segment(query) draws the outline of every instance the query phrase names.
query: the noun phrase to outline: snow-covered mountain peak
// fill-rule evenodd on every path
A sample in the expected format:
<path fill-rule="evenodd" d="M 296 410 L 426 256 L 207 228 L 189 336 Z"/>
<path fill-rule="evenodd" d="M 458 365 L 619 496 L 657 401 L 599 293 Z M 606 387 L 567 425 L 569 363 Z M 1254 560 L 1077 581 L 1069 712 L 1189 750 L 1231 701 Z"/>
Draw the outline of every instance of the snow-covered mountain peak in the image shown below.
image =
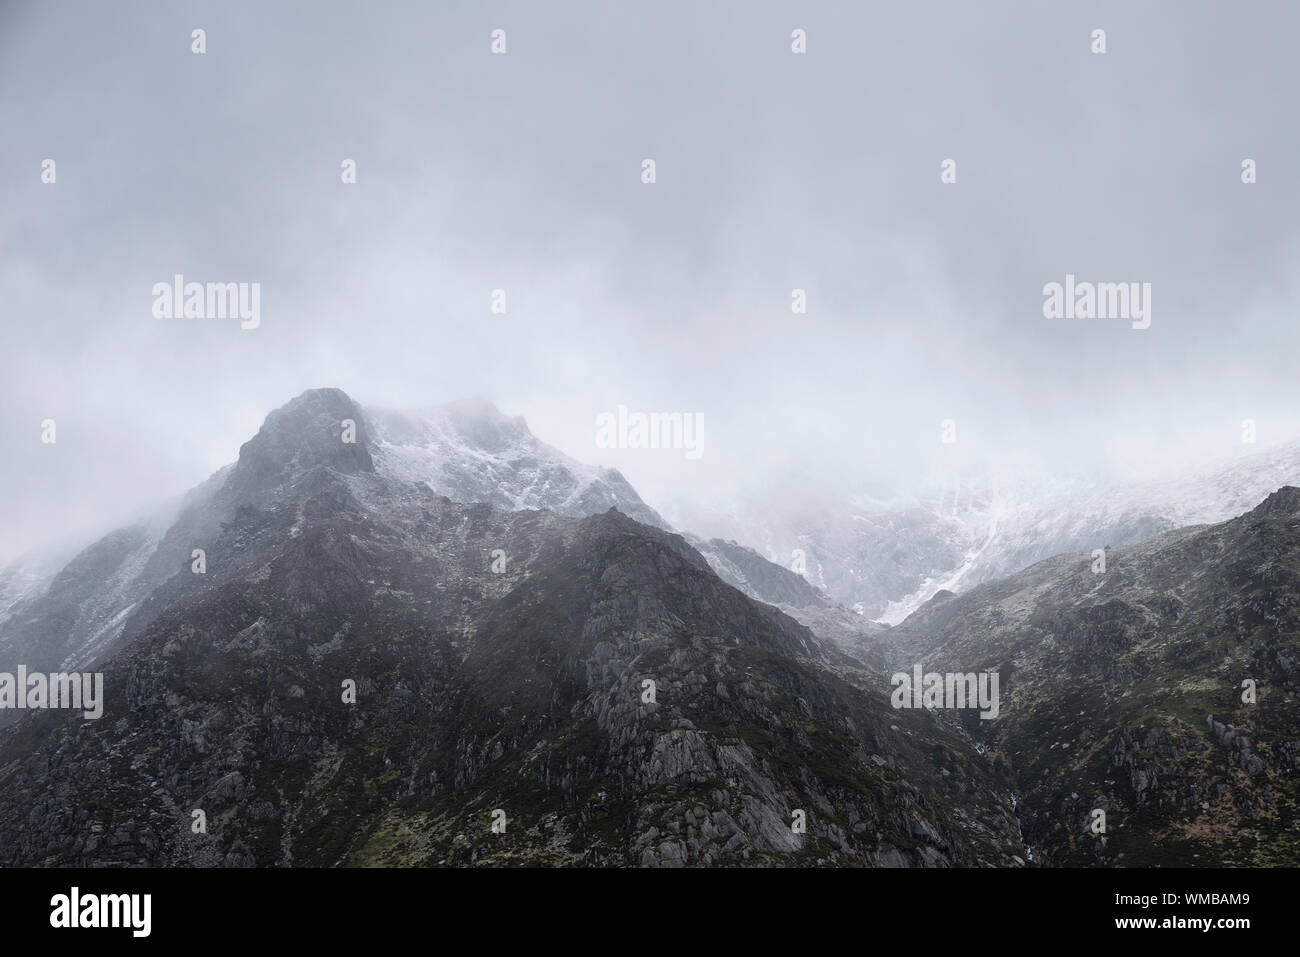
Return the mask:
<path fill-rule="evenodd" d="M 666 528 L 668 524 L 648 506 L 617 470 L 586 465 L 540 440 L 530 431 L 523 417 L 503 415 L 490 401 L 471 398 L 416 412 L 367 407 L 372 452 L 378 473 L 401 480 L 426 483 L 437 492 L 460 502 L 484 502 L 508 509 L 544 509 L 571 516 L 586 516 L 614 507 L 640 522 Z"/>

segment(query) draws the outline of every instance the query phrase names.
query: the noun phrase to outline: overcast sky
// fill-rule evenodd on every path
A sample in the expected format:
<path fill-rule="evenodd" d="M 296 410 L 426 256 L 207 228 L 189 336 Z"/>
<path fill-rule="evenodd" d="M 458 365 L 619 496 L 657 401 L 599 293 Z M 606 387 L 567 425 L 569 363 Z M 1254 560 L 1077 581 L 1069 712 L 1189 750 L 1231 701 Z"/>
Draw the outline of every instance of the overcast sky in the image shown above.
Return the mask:
<path fill-rule="evenodd" d="M 1300 145 L 1300 6 L 1293 3 L 992 3 L 560 2 L 482 3 L 6 3 L 0 21 L 0 560 L 43 540 L 102 526 L 194 484 L 234 456 L 268 412 L 308 387 L 341 386 L 361 402 L 406 408 L 483 395 L 580 460 L 618 466 L 656 508 L 707 507 L 740 483 L 759 489 L 790 480 L 906 490 L 937 469 L 1002 464 L 1142 472 L 1240 452 L 1241 420 L 1257 420 L 1260 446 L 1296 438 Z M 235 321 L 154 318 L 152 287 L 180 272 L 187 280 L 261 283 L 261 327 L 243 331 Z M 633 410 L 701 412 L 706 454 L 596 448 L 594 417 L 623 403 Z M 1152 283 L 1151 328 L 1135 331 L 1127 321 L 1044 319 L 1043 284 L 1080 280 Z M 940 420 L 957 421 L 957 446 L 940 444 Z M 791 313 L 793 288 L 807 289 L 808 313 Z M 957 183 L 940 183 L 941 161 L 956 160 Z M 1256 160 L 1258 183 L 1240 182 L 1244 158 Z M 40 443 L 45 418 L 57 421 L 57 444 Z M 806 30 L 807 54 L 791 53 L 793 29 Z M 506 315 L 489 311 L 495 288 L 506 290 Z M 656 160 L 657 183 L 641 183 L 643 159 Z M 491 53 L 492 30 L 506 31 L 506 54 Z M 343 160 L 356 160 L 357 183 L 341 183 Z M 206 54 L 191 52 L 193 29 L 206 30 Z M 41 182 L 43 160 L 56 160 L 56 183 Z M 1106 30 L 1106 54 L 1090 52 L 1097 28 Z"/>

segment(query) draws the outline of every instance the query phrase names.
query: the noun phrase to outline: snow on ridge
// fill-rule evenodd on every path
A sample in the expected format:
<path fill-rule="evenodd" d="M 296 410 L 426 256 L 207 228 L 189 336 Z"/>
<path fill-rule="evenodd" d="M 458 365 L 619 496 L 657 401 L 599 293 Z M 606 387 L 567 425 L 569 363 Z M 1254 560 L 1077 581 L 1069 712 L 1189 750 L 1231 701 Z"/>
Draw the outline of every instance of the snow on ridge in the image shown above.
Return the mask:
<path fill-rule="evenodd" d="M 1131 545 L 1176 528 L 1221 522 L 1245 513 L 1282 485 L 1300 485 L 1300 441 L 1204 464 L 1175 476 L 1155 480 L 1115 481 L 1099 474 L 1075 475 L 1029 472 L 958 478 L 920 484 L 910 494 L 887 497 L 866 494 L 841 497 L 837 506 L 809 511 L 796 502 L 753 501 L 738 511 L 717 534 L 757 548 L 771 558 L 801 547 L 806 553 L 809 579 L 839 603 L 883 623 L 897 624 L 943 589 L 957 593 L 1019 571 L 1051 556 Z"/>
<path fill-rule="evenodd" d="M 383 475 L 405 482 L 424 482 L 439 493 L 459 502 L 480 501 L 514 510 L 545 509 L 568 515 L 583 515 L 591 510 L 583 501 L 590 495 L 616 505 L 643 521 L 654 514 L 612 470 L 584 464 L 535 437 L 522 417 L 506 417 L 486 400 L 469 400 L 418 412 L 366 409 L 371 424 L 376 468 Z"/>

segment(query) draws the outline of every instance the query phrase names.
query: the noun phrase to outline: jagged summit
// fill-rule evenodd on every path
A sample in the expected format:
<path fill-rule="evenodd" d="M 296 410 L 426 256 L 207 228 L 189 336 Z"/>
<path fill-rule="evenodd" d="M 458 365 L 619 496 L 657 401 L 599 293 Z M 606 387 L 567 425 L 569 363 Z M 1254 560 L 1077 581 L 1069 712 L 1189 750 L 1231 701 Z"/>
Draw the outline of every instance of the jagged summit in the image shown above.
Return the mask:
<path fill-rule="evenodd" d="M 162 605 L 151 597 L 162 584 L 189 567 L 195 548 L 204 548 L 247 511 L 270 525 L 288 515 L 290 535 L 302 533 L 304 504 L 325 497 L 336 510 L 355 499 L 381 521 L 390 510 L 420 509 L 430 491 L 458 503 L 483 503 L 507 511 L 540 510 L 571 518 L 601 515 L 613 510 L 633 521 L 671 532 L 677 531 L 648 506 L 618 471 L 583 464 L 533 436 L 522 416 L 507 416 L 484 398 L 462 400 L 420 411 L 396 411 L 364 407 L 340 388 L 309 389 L 268 414 L 258 432 L 241 446 L 239 458 L 187 494 L 178 512 L 170 510 L 163 519 L 132 524 L 87 547 L 59 579 L 51 573 L 39 587 L 25 585 L 12 569 L 0 583 L 0 656 L 50 665 L 86 663 L 113 646 L 138 617 L 152 615 Z M 774 604 L 831 638 L 850 640 L 850 653 L 860 655 L 860 632 L 867 627 L 858 617 L 836 609 L 803 578 L 742 547 L 685 536 L 683 547 L 693 547 L 722 579 L 752 597 Z"/>
<path fill-rule="evenodd" d="M 114 645 L 160 585 L 188 567 L 194 549 L 213 541 L 243 509 L 268 517 L 278 512 L 298 515 L 303 502 L 324 490 L 391 503 L 405 495 L 407 502 L 420 502 L 428 490 L 460 503 L 486 503 L 505 510 L 539 509 L 579 518 L 614 508 L 638 522 L 669 529 L 617 471 L 584 465 L 534 437 L 523 418 L 507 416 L 485 399 L 468 399 L 417 412 L 367 409 L 339 387 L 306 390 L 267 415 L 258 432 L 242 445 L 236 462 L 221 469 L 186 495 L 178 513 L 168 510 L 165 520 L 136 522 L 103 537 L 36 583 L 26 584 L 22 569 L 6 569 L 0 584 L 0 659 L 50 667 L 84 664 Z M 345 441 L 346 422 L 351 423 L 353 441 Z M 349 480 L 345 494 L 336 480 Z"/>
<path fill-rule="evenodd" d="M 615 508 L 638 521 L 665 529 L 672 527 L 646 504 L 618 470 L 586 465 L 536 438 L 522 416 L 506 416 L 489 400 L 472 397 L 417 411 L 364 407 L 339 388 L 309 389 L 269 414 L 258 433 L 241 447 L 239 458 L 219 495 L 246 503 L 317 468 L 329 468 L 346 475 L 373 473 L 399 481 L 424 484 L 457 502 L 482 502 L 510 510 L 542 509 L 577 518 Z M 343 441 L 344 421 L 354 422 L 354 442 Z"/>
<path fill-rule="evenodd" d="M 334 388 L 308 390 L 268 415 L 258 433 L 241 447 L 238 461 L 228 481 L 231 491 L 250 492 L 275 486 L 296 473 L 318 467 L 329 467 L 345 474 L 374 471 L 367 426 L 361 407 L 341 390 Z M 343 428 L 347 420 L 355 424 L 355 441 L 345 443 Z"/>

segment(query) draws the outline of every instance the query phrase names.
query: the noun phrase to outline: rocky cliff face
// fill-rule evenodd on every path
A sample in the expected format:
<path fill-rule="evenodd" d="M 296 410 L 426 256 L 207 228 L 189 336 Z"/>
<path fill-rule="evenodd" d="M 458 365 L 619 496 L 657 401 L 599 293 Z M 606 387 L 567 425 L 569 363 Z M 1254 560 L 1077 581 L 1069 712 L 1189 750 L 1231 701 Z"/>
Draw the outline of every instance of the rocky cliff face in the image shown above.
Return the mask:
<path fill-rule="evenodd" d="M 1200 865 L 1294 865 L 1300 862 L 1298 777 L 1300 738 L 1300 489 L 1285 486 L 1245 515 L 1218 525 L 1186 528 L 1128 548 L 1108 550 L 1104 571 L 1095 571 L 1091 553 L 1063 555 L 963 595 L 938 597 L 890 633 L 894 666 L 907 672 L 917 663 L 937 672 L 996 670 L 1001 674 L 1002 709 L 996 721 L 968 720 L 968 731 L 986 747 L 1018 793 L 1025 837 L 1041 863 L 1147 866 Z M 1106 812 L 1106 833 L 1092 833 L 1096 808 Z"/>
<path fill-rule="evenodd" d="M 160 571 L 134 576 L 140 590 L 114 639 L 99 646 L 107 702 L 98 722 L 60 710 L 28 714 L 0 732 L 0 863 L 108 865 L 562 864 L 745 864 L 993 865 L 1021 863 L 1026 856 L 1004 784 L 959 728 L 932 714 L 891 709 L 882 679 L 801 624 L 725 583 L 685 539 L 612 510 L 585 517 L 456 502 L 385 467 L 384 433 L 342 392 L 318 389 L 272 414 L 235 463 L 196 495 L 145 560 Z M 103 559 L 109 569 L 144 546 L 130 531 Z M 189 571 L 190 549 L 206 550 L 206 574 Z M 357 422 L 357 443 L 341 442 L 343 419 Z"/>

